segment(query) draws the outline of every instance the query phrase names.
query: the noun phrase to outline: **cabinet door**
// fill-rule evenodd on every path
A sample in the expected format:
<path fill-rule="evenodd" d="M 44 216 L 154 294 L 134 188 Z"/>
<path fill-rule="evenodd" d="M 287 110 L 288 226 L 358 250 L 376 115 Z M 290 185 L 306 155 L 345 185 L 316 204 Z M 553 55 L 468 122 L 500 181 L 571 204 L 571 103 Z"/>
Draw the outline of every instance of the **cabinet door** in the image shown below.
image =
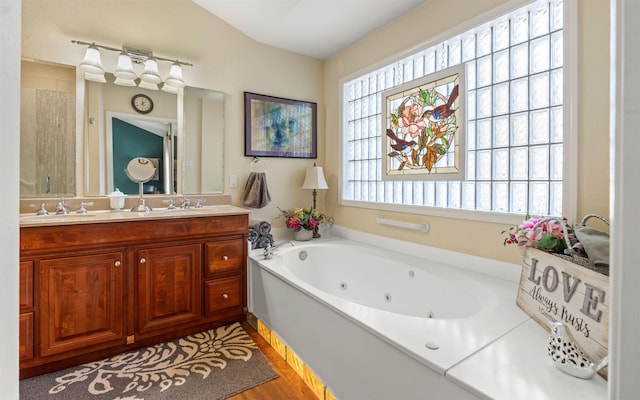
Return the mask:
<path fill-rule="evenodd" d="M 247 243 L 242 239 L 228 239 L 205 243 L 206 262 L 205 267 L 206 274 L 205 279 L 211 278 L 217 275 L 236 273 L 242 273 L 243 267 L 246 263 L 246 259 L 244 256 L 244 249 Z"/>
<path fill-rule="evenodd" d="M 155 248 L 142 249 L 137 252 L 137 333 L 144 333 L 154 331 L 197 320 L 201 315 L 202 292 L 201 285 L 202 272 L 201 255 L 201 244 L 190 244 Z"/>
<path fill-rule="evenodd" d="M 40 356 L 47 356 L 77 349 L 95 350 L 113 345 L 115 341 L 124 342 L 123 289 L 122 252 L 49 259 L 40 261 L 41 290 L 39 294 Z"/>

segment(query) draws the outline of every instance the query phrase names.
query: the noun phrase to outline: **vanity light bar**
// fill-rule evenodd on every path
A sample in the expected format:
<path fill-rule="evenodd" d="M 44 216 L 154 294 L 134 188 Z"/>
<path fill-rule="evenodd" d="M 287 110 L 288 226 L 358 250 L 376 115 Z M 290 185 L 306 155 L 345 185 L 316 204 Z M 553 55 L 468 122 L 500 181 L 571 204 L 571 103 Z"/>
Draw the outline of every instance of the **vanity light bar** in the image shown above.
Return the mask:
<path fill-rule="evenodd" d="M 169 74 L 163 85 L 161 90 L 177 94 L 178 89 L 185 86 L 182 74 L 182 65 L 193 66 L 193 64 L 178 60 L 154 56 L 152 51 L 128 48 L 124 46 L 121 49 L 89 42 L 73 40 L 71 42 L 88 47 L 83 61 L 79 64 L 79 68 L 85 72 L 85 79 L 103 83 L 106 82 L 99 49 L 119 52 L 118 65 L 114 73 L 116 79 L 114 83 L 125 86 L 138 86 L 153 90 L 158 90 L 158 84 L 162 83 L 157 64 L 158 60 L 171 62 L 172 64 Z M 132 63 L 144 64 L 144 70 L 138 79 L 137 75 L 133 69 Z"/>
<path fill-rule="evenodd" d="M 118 52 L 125 52 L 131 59 L 134 63 L 143 64 L 149 59 L 153 58 L 157 60 L 167 61 L 181 65 L 189 66 L 193 66 L 193 64 L 183 61 L 176 59 L 171 59 L 162 57 L 154 56 L 152 51 L 147 50 L 135 49 L 124 46 L 121 48 L 116 48 L 103 45 L 92 42 L 87 42 L 75 40 L 71 40 L 71 42 L 80 45 L 89 46 L 93 46 L 97 48 Z"/>

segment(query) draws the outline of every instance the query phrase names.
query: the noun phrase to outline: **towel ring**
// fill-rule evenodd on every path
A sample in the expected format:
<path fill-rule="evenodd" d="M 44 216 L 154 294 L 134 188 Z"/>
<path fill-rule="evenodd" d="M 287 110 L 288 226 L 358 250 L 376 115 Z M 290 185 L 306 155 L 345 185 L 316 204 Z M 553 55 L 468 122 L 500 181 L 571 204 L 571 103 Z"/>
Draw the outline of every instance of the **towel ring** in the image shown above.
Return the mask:
<path fill-rule="evenodd" d="M 257 157 L 255 157 L 250 164 L 250 172 L 266 172 L 267 168 L 267 164 L 266 161 L 262 160 Z M 262 166 L 262 170 L 254 171 L 254 166 L 259 165 L 257 164 L 261 164 Z"/>

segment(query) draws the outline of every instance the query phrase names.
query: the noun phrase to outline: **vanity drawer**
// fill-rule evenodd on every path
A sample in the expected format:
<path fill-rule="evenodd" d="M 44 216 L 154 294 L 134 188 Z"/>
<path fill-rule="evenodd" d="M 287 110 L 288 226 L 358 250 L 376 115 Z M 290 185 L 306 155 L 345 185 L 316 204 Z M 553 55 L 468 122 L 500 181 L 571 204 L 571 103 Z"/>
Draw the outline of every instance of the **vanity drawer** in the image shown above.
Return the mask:
<path fill-rule="evenodd" d="M 28 309 L 32 308 L 34 303 L 33 296 L 33 261 L 21 261 L 20 264 L 20 286 L 19 299 L 20 309 Z"/>
<path fill-rule="evenodd" d="M 241 273 L 245 262 L 244 253 L 244 249 L 246 242 L 242 239 L 230 239 L 210 242 L 205 243 L 205 255 L 206 259 L 205 270 L 205 278 L 210 278 L 214 276 L 233 273 Z"/>
<path fill-rule="evenodd" d="M 207 316 L 217 312 L 232 308 L 243 306 L 243 284 L 242 275 L 207 281 L 205 283 L 205 312 Z"/>

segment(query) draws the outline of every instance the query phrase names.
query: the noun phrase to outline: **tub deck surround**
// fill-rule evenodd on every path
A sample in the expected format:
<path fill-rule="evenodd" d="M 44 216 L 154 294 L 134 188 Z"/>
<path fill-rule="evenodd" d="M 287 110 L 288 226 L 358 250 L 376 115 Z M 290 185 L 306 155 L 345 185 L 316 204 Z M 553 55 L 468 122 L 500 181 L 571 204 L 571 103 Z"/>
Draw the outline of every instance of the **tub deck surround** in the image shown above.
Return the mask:
<path fill-rule="evenodd" d="M 493 343 L 447 371 L 447 377 L 453 381 L 468 388 L 482 398 L 534 400 L 551 399 L 565 400 L 572 399 L 582 399 L 607 400 L 607 383 L 601 376 L 597 375 L 588 380 L 579 379 L 557 370 L 545 350 L 549 334 L 532 319 Z"/>
<path fill-rule="evenodd" d="M 511 382 L 517 382 L 519 393 L 543 393 L 541 397 L 526 396 L 521 398 L 566 399 L 572 396 L 554 396 L 556 385 L 579 386 L 584 399 L 606 399 L 606 383 L 600 378 L 587 382 L 566 375 L 554 368 L 546 353 L 547 332 L 535 324 L 515 304 L 521 266 L 394 240 L 337 227 L 319 239 L 279 248 L 270 260 L 264 260 L 261 251 L 251 251 L 249 266 L 249 309 L 311 368 L 322 382 L 334 392 L 337 398 L 356 398 L 365 394 L 368 399 L 404 398 L 421 399 L 428 393 L 435 399 L 520 398 L 507 389 Z M 370 265 L 373 259 L 382 261 L 398 274 L 381 277 L 378 268 Z M 402 304 L 408 292 L 415 293 L 416 301 L 428 305 Z M 359 282 L 372 289 L 371 295 L 358 291 Z M 340 262 L 340 258 L 347 258 L 343 251 L 352 248 L 356 256 Z M 287 235 L 275 230 L 277 241 L 290 239 Z M 518 346 L 526 347 L 525 356 L 518 358 Z M 435 292 L 443 302 L 431 305 Z M 518 367 L 504 366 L 505 358 L 511 363 L 519 363 Z M 299 261 L 300 251 L 306 251 L 306 260 Z M 315 263 L 319 255 L 328 261 Z M 542 372 L 528 374 L 530 368 Z M 388 293 L 392 299 L 389 304 L 385 297 Z M 430 310 L 435 318 L 426 318 Z M 348 290 L 340 289 L 344 282 Z"/>
<path fill-rule="evenodd" d="M 338 312 L 347 316 L 372 333 L 388 341 L 393 346 L 442 374 L 456 364 L 528 319 L 527 315 L 515 305 L 514 283 L 475 272 L 461 270 L 446 264 L 430 261 L 426 266 L 423 259 L 336 238 L 318 241 L 297 242 L 295 246 L 278 248 L 271 260 L 257 260 L 268 270 Z M 308 256 L 303 262 L 298 257 L 299 251 L 306 251 Z M 439 347 L 435 350 L 427 348 L 427 344 Z M 340 289 L 342 284 L 346 286 L 345 290 Z M 433 312 L 433 318 L 427 318 Z"/>

